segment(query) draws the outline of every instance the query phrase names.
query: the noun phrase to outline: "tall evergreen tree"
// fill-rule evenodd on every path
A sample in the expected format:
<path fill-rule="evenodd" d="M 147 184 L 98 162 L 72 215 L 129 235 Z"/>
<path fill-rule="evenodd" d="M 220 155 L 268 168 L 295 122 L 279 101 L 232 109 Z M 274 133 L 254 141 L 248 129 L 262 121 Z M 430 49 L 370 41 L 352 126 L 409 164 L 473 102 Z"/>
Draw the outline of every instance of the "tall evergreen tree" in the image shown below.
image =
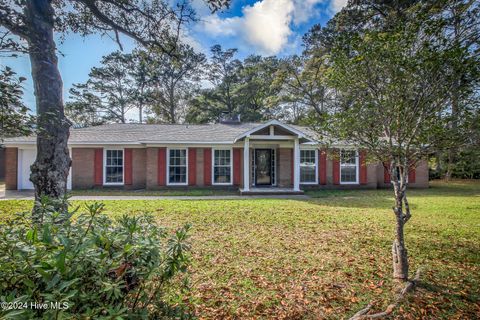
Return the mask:
<path fill-rule="evenodd" d="M 121 47 L 119 35 L 121 33 L 146 46 L 154 46 L 169 53 L 174 47 L 170 40 L 173 34 L 180 35 L 179 26 L 192 18 L 193 13 L 184 2 L 172 8 L 167 2 L 156 0 L 148 1 L 134 0 L 130 1 L 116 0 L 109 1 L 87 0 L 0 0 L 0 26 L 12 33 L 17 38 L 11 38 L 18 44 L 18 37 L 27 43 L 25 47 L 29 54 L 32 67 L 32 77 L 35 89 L 37 117 L 37 157 L 32 167 L 31 179 L 35 188 L 35 197 L 37 201 L 44 195 L 57 199 L 63 198 L 66 192 L 67 179 L 71 162 L 68 149 L 69 123 L 64 114 L 63 85 L 59 69 L 54 33 L 70 30 L 85 35 L 95 33 L 113 35 Z M 230 2 L 227 0 L 205 0 L 215 9 Z M 59 204 L 58 209 L 62 211 L 66 210 L 65 204 Z M 33 212 L 35 216 L 37 211 L 35 207 Z M 40 202 L 36 201 L 35 206 Z"/>
<path fill-rule="evenodd" d="M 0 71 L 0 145 L 5 137 L 24 135 L 29 135 L 33 129 L 34 117 L 28 112 L 30 111 L 24 104 L 21 99 L 22 99 L 23 91 L 21 85 L 25 78 L 17 78 L 15 73 L 11 68 L 7 67 Z"/>
<path fill-rule="evenodd" d="M 175 52 L 171 55 L 156 51 L 151 51 L 144 54 L 144 58 L 148 67 L 148 79 L 150 91 L 149 96 L 149 105 L 153 116 L 149 120 L 150 122 L 171 123 L 173 124 L 181 122 L 185 119 L 188 102 L 199 88 L 199 84 L 203 65 L 205 62 L 205 55 L 198 53 L 190 46 L 186 44 L 179 44 Z"/>
<path fill-rule="evenodd" d="M 124 54 L 118 51 L 101 58 L 101 67 L 94 67 L 89 74 L 89 80 L 83 84 L 74 84 L 70 92 L 73 104 L 68 104 L 68 113 L 72 114 L 89 110 L 97 114 L 98 119 L 97 122 L 111 122 L 126 123 L 128 119 L 126 114 L 137 106 L 136 99 L 140 90 L 136 86 L 137 83 L 130 74 L 132 70 L 135 70 L 133 63 L 133 54 Z M 77 108 L 76 112 L 73 108 Z"/>

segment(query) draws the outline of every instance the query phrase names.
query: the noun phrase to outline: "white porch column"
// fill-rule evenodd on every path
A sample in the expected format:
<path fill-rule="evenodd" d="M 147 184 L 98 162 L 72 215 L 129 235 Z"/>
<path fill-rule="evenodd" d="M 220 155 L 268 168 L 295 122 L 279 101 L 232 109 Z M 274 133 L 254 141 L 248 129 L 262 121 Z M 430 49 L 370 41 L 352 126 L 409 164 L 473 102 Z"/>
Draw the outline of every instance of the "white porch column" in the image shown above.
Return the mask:
<path fill-rule="evenodd" d="M 294 191 L 300 191 L 300 152 L 299 143 L 299 139 L 297 136 L 294 141 L 294 157 L 293 162 L 294 160 L 294 167 L 293 165 L 294 171 L 294 179 L 293 183 L 294 187 Z"/>
<path fill-rule="evenodd" d="M 243 166 L 243 190 L 245 191 L 249 191 L 250 189 L 250 185 L 249 187 L 250 182 L 249 179 L 250 173 L 249 148 L 249 137 L 245 137 L 244 144 Z"/>

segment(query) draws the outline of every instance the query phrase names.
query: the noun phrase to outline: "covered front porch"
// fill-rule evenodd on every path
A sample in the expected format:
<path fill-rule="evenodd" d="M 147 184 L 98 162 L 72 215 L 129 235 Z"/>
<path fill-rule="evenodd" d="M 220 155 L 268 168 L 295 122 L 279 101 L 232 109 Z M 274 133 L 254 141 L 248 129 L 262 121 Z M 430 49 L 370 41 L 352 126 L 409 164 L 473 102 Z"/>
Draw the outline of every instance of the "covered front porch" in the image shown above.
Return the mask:
<path fill-rule="evenodd" d="M 300 194 L 304 194 L 300 187 L 300 145 L 307 143 L 314 143 L 314 141 L 295 128 L 275 121 L 270 121 L 264 125 L 256 128 L 238 137 L 236 142 L 243 142 L 242 184 L 239 191 L 243 195 L 258 195 L 277 194 L 281 195 Z"/>

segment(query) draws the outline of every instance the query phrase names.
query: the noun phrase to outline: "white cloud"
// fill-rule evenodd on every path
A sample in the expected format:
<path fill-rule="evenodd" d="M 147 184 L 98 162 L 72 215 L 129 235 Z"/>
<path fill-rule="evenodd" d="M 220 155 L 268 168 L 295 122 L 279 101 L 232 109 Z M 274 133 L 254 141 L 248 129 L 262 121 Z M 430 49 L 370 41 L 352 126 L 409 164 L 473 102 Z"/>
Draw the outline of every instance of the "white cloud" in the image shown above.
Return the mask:
<path fill-rule="evenodd" d="M 318 15 L 318 11 L 314 9 L 316 5 L 324 2 L 324 0 L 295 0 L 294 3 L 295 8 L 293 18 L 293 22 L 297 25 L 306 22 L 312 17 Z"/>
<path fill-rule="evenodd" d="M 331 10 L 335 13 L 339 12 L 343 7 L 345 7 L 348 1 L 349 0 L 332 0 L 330 4 L 330 6 Z"/>
<path fill-rule="evenodd" d="M 223 19 L 220 18 L 216 15 L 209 15 L 202 18 L 203 24 L 203 29 L 208 33 L 212 35 L 223 35 L 230 36 L 237 35 L 241 31 L 242 21 L 241 17 L 234 17 Z"/>
<path fill-rule="evenodd" d="M 294 6 L 292 0 L 263 0 L 263 1 L 255 3 L 253 7 L 248 6 L 243 9 L 244 16 L 243 23 L 243 32 L 247 42 L 257 47 L 263 54 L 274 54 L 279 52 L 288 41 L 288 37 L 292 32 L 290 28 Z"/>
<path fill-rule="evenodd" d="M 287 46 L 289 39 L 293 32 L 292 25 L 299 25 L 306 22 L 314 16 L 319 14 L 318 10 L 315 10 L 315 6 L 328 0 L 262 0 L 251 5 L 243 7 L 242 12 L 242 16 L 225 18 L 221 18 L 217 15 L 205 15 L 200 18 L 203 31 L 213 36 L 221 36 L 238 37 L 243 44 L 247 46 L 254 47 L 262 54 L 269 55 L 277 54 Z"/>

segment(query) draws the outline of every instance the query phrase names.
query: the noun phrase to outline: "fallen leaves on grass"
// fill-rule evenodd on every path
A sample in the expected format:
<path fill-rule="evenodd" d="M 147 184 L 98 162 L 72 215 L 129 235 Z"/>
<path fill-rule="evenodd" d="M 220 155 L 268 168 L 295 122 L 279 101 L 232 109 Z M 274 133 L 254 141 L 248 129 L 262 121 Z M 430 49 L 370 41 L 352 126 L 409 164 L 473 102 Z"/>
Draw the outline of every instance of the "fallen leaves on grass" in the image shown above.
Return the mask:
<path fill-rule="evenodd" d="M 391 211 L 391 196 L 388 190 L 357 191 L 329 191 L 319 198 L 308 201 L 280 200 L 190 201 L 105 201 L 108 214 L 153 212 L 158 218 L 158 222 L 172 229 L 187 222 L 193 223 L 192 240 L 193 263 L 190 267 L 190 289 L 182 299 L 200 319 L 347 319 L 371 301 L 376 301 L 375 310 L 384 310 L 390 302 L 396 288 L 391 279 L 391 260 L 390 253 L 394 217 Z M 480 184 L 465 186 L 457 185 L 410 191 L 410 200 L 415 206 L 412 219 L 406 228 L 406 240 L 412 271 L 419 265 L 425 266 L 422 286 L 392 313 L 395 319 L 480 319 L 480 255 L 478 247 L 480 240 L 480 215 L 469 208 L 477 208 L 480 204 Z M 3 207 L 28 209 L 32 203 L 19 201 L 13 202 L 0 202 L 0 214 Z"/>

